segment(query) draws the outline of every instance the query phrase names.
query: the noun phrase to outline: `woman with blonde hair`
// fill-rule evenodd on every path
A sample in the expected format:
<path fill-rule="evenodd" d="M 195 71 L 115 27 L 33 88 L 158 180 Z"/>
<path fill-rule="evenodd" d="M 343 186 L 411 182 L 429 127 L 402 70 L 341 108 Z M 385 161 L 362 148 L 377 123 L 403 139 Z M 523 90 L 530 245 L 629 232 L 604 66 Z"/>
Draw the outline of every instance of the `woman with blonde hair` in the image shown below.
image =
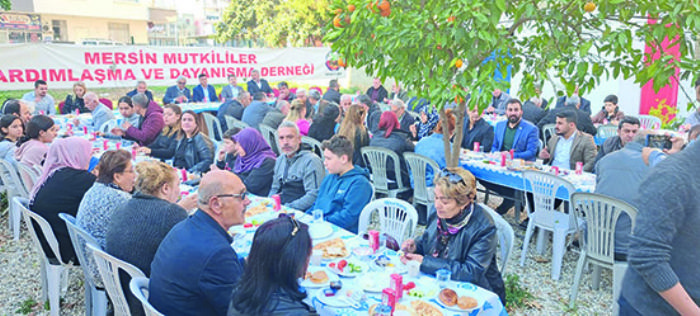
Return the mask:
<path fill-rule="evenodd" d="M 342 122 L 338 131 L 338 135 L 345 136 L 353 145 L 353 165 L 364 167 L 365 165 L 362 158 L 360 149 L 369 145 L 369 135 L 364 124 L 365 118 L 367 112 L 365 108 L 357 104 L 353 104 L 348 110 L 345 117 Z"/>
<path fill-rule="evenodd" d="M 309 131 L 310 126 L 310 122 L 305 119 L 306 115 L 306 106 L 300 99 L 296 99 L 291 102 L 291 106 L 288 114 L 284 120 L 296 123 L 301 133 L 303 136 L 307 136 Z"/>
<path fill-rule="evenodd" d="M 424 234 L 418 240 L 408 239 L 402 245 L 405 255 L 401 258 L 402 262 L 415 261 L 420 262 L 420 271 L 427 274 L 435 274 L 437 270 L 445 269 L 451 271 L 452 280 L 472 283 L 498 294 L 504 306 L 506 302 L 504 282 L 497 266 L 496 257 L 498 240 L 497 231 L 492 218 L 476 201 L 476 178 L 469 172 L 461 167 L 444 169 L 436 180 L 434 190 L 435 198 Z"/>
<path fill-rule="evenodd" d="M 61 110 L 61 114 L 69 114 L 74 113 L 77 109 L 81 113 L 89 113 L 91 112 L 85 105 L 84 97 L 87 92 L 86 86 L 84 82 L 79 81 L 73 84 L 73 95 L 69 94 L 67 95 L 62 109 Z"/>
<path fill-rule="evenodd" d="M 138 147 L 138 151 L 159 159 L 170 159 L 174 154 L 176 145 L 183 135 L 181 124 L 182 110 L 178 105 L 172 104 L 164 105 L 163 112 L 163 118 L 165 125 L 160 135 L 157 136 L 153 143 L 152 143 L 147 147 Z"/>

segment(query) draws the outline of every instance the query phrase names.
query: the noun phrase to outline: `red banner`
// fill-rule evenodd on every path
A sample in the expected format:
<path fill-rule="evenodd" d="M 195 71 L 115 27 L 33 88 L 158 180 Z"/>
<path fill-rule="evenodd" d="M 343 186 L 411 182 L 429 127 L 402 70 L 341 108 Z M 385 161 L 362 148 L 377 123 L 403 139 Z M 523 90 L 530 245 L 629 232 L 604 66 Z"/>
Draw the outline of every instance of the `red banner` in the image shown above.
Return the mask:
<path fill-rule="evenodd" d="M 640 114 L 649 114 L 650 109 L 661 108 L 665 105 L 676 109 L 677 104 L 678 88 L 678 78 L 680 70 L 676 67 L 674 76 L 671 80 L 669 84 L 663 87 L 656 93 L 653 88 L 653 80 L 651 80 L 641 88 Z M 654 52 L 654 48 L 647 43 L 645 47 L 645 54 L 650 55 L 652 60 L 658 60 L 663 54 L 673 56 L 677 61 L 680 57 L 679 45 L 670 46 L 672 41 L 666 37 L 661 43 L 661 47 Z M 655 24 L 656 20 L 652 19 L 648 19 L 648 24 Z M 675 114 L 670 114 L 669 120 L 674 118 Z M 661 114 L 666 115 L 665 111 Z"/>

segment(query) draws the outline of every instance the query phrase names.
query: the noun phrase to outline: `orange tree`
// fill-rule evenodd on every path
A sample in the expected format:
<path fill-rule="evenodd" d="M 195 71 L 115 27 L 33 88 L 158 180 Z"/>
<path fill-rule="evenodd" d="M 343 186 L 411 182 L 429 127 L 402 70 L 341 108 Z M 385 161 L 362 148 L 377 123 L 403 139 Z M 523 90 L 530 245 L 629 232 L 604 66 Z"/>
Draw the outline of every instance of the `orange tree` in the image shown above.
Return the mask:
<path fill-rule="evenodd" d="M 391 77 L 403 82 L 415 95 L 429 99 L 444 118 L 444 104 L 456 101 L 457 130 L 454 143 L 461 144 L 463 119 L 467 104 L 483 108 L 490 103 L 491 93 L 495 88 L 506 89 L 509 84 L 494 77 L 496 69 L 503 73 L 510 64 L 514 73 L 521 73 L 523 77 L 518 94 L 522 97 L 533 96 L 535 83 L 560 81 L 570 94 L 578 84 L 582 94 L 595 87 L 603 77 L 633 79 L 641 85 L 652 79 L 657 90 L 674 78 L 675 67 L 680 69 L 680 79 L 686 79 L 700 68 L 694 56 L 693 42 L 700 32 L 700 4 L 696 1 L 664 0 L 601 0 L 594 3 L 581 0 L 414 0 L 409 1 L 331 0 L 324 38 L 350 67 L 364 68 L 367 73 L 384 78 Z M 642 41 L 662 52 L 660 59 L 652 60 L 645 57 L 644 48 L 633 44 Z M 450 151 L 448 138 L 444 138 L 448 167 L 459 164 L 459 150 Z M 676 58 L 664 52 L 661 43 L 665 37 L 673 40 L 670 46 L 679 45 L 680 57 Z M 654 18 L 659 23 L 648 23 L 648 18 Z"/>

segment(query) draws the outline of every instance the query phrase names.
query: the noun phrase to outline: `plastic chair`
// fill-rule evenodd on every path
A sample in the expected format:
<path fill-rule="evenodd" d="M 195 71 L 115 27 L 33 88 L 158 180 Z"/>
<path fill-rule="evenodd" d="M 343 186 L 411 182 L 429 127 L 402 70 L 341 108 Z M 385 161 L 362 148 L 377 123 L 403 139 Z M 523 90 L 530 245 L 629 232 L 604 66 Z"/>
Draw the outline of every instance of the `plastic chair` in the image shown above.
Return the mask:
<path fill-rule="evenodd" d="M 86 244 L 90 244 L 95 246 L 101 248 L 95 239 L 87 232 L 83 229 L 77 226 L 75 217 L 69 214 L 64 213 L 60 213 L 59 217 L 66 223 L 72 244 L 82 268 L 85 278 L 84 286 L 85 288 L 85 297 L 86 315 L 105 315 L 107 311 L 107 295 L 104 289 L 98 289 L 98 286 L 103 286 L 101 279 L 95 279 L 92 272 L 88 266 L 96 267 L 92 256 L 88 256 L 85 251 Z M 91 261 L 91 265 L 86 264 Z"/>
<path fill-rule="evenodd" d="M 505 275 L 507 264 L 513 249 L 514 239 L 515 238 L 512 226 L 499 214 L 491 208 L 484 204 L 480 203 L 478 204 L 491 216 L 497 229 L 497 232 L 499 243 L 501 262 L 499 269 L 502 275 Z"/>
<path fill-rule="evenodd" d="M 428 157 L 411 152 L 405 152 L 403 155 L 414 181 L 413 203 L 414 207 L 418 204 L 425 205 L 428 210 L 434 201 L 433 195 L 430 191 L 430 189 L 427 185 L 426 173 L 428 166 L 433 170 L 434 174 L 440 171 L 439 165 L 435 161 Z"/>
<path fill-rule="evenodd" d="M 614 125 L 602 125 L 597 128 L 597 132 L 596 136 L 598 137 L 607 138 L 611 137 L 616 136 L 618 131 L 618 127 Z"/>
<path fill-rule="evenodd" d="M 105 105 L 111 110 L 113 110 L 113 102 L 110 100 L 106 98 L 99 98 L 99 102 Z"/>
<path fill-rule="evenodd" d="M 244 122 L 241 121 L 232 116 L 228 115 L 225 115 L 226 122 L 229 129 L 235 127 L 242 129 L 249 127 L 249 125 Z"/>
<path fill-rule="evenodd" d="M 277 130 L 267 125 L 261 123 L 259 126 L 260 131 L 263 137 L 267 142 L 275 154 L 277 155 L 281 154 L 277 144 L 278 135 Z"/>
<path fill-rule="evenodd" d="M 616 224 L 619 217 L 624 213 L 630 217 L 633 232 L 637 213 L 637 209 L 626 202 L 599 194 L 579 192 L 572 194 L 571 198 L 576 214 L 586 220 L 586 240 L 584 244 L 578 261 L 570 298 L 570 307 L 574 307 L 584 267 L 589 263 L 594 265 L 593 288 L 598 289 L 600 278 L 601 268 L 613 269 L 613 298 L 615 312 L 617 308 L 616 300 L 619 296 L 622 283 L 622 279 L 627 268 L 627 262 L 615 261 L 615 238 Z"/>
<path fill-rule="evenodd" d="M 556 135 L 555 128 L 555 124 L 547 124 L 543 126 L 542 131 L 542 140 L 546 148 L 548 141 L 552 136 Z"/>
<path fill-rule="evenodd" d="M 23 163 L 19 162 L 17 164 L 19 175 L 26 191 L 26 192 L 30 192 L 40 176 L 40 174 L 33 166 L 29 166 Z"/>
<path fill-rule="evenodd" d="M 639 115 L 638 118 L 640 122 L 640 128 L 643 129 L 657 129 L 661 128 L 662 123 L 661 119 L 655 116 L 647 115 Z"/>
<path fill-rule="evenodd" d="M 400 162 L 398 154 L 391 150 L 379 147 L 369 146 L 361 148 L 362 156 L 371 170 L 372 180 L 377 193 L 383 194 L 392 197 L 396 197 L 398 193 L 409 191 L 411 187 L 406 187 L 402 182 Z M 389 180 L 386 167 L 388 162 L 388 158 L 392 160 L 394 165 L 395 181 L 396 185 L 396 189 L 390 189 L 389 184 Z"/>
<path fill-rule="evenodd" d="M 61 103 L 60 101 L 58 106 L 59 110 L 59 114 L 62 113 L 63 113 L 63 109 L 65 105 L 65 101 L 61 101 Z"/>
<path fill-rule="evenodd" d="M 574 186 L 569 182 L 560 177 L 544 172 L 525 170 L 523 173 L 523 187 L 528 188 L 528 182 L 530 183 L 534 199 L 534 207 L 535 211 L 533 212 L 530 207 L 526 207 L 528 213 L 529 221 L 523 243 L 523 249 L 521 255 L 520 265 L 523 266 L 525 261 L 530 240 L 535 228 L 539 228 L 537 244 L 537 250 L 541 255 L 544 251 L 545 233 L 548 231 L 553 233 L 552 275 L 552 279 L 557 280 L 559 279 L 563 257 L 566 249 L 565 241 L 567 235 L 576 233 L 582 224 L 571 209 L 568 214 L 554 210 L 554 204 L 557 191 L 561 188 L 568 190 L 569 197 L 575 190 Z"/>
<path fill-rule="evenodd" d="M 397 241 L 399 245 L 407 238 L 411 238 L 416 230 L 418 215 L 414 207 L 407 202 L 394 198 L 383 198 L 371 202 L 363 208 L 359 218 L 358 227 L 358 235 L 367 232 L 371 217 L 373 212 L 378 212 L 379 216 L 380 232 L 388 234 Z"/>
<path fill-rule="evenodd" d="M 320 156 L 322 160 L 324 157 L 324 153 L 322 148 L 322 144 L 320 142 L 313 138 L 308 136 L 302 136 L 302 144 L 305 144 L 311 147 L 313 152 Z"/>
<path fill-rule="evenodd" d="M 132 293 L 140 302 L 144 308 L 146 316 L 161 316 L 163 315 L 154 308 L 148 301 L 149 279 L 145 277 L 136 277 L 131 280 L 129 286 Z"/>
<path fill-rule="evenodd" d="M 67 288 L 66 275 L 62 279 L 62 275 L 66 267 L 71 267 L 73 263 L 65 262 L 61 257 L 59 245 L 51 226 L 43 217 L 28 209 L 29 199 L 16 197 L 11 201 L 21 211 L 35 246 L 40 254 L 41 271 L 42 281 L 42 300 L 46 300 L 48 295 L 51 316 L 58 316 L 60 312 L 60 291 Z M 42 233 L 55 257 L 50 259 L 41 245 L 40 237 L 35 230 L 33 223 L 36 223 L 40 228 Z"/>
<path fill-rule="evenodd" d="M 104 123 L 99 127 L 99 131 L 105 134 L 110 133 L 112 129 L 118 127 L 118 123 L 117 119 L 111 119 L 113 120 L 109 120 Z"/>
<path fill-rule="evenodd" d="M 221 124 L 217 117 L 211 114 L 212 113 L 203 112 L 202 115 L 203 118 L 207 127 L 208 133 L 209 138 L 214 141 L 222 141 L 221 135 L 224 135 L 221 131 Z"/>
<path fill-rule="evenodd" d="M 29 191 L 27 191 L 21 180 L 14 164 L 4 159 L 0 159 L 0 176 L 6 189 L 8 201 L 13 201 L 14 197 L 29 198 Z M 21 210 L 12 203 L 9 203 L 9 219 L 8 217 L 9 228 L 13 233 L 13 240 L 19 240 L 22 214 Z"/>
<path fill-rule="evenodd" d="M 87 244 L 88 252 L 92 252 L 109 297 L 113 305 L 115 315 L 123 315 L 130 316 L 130 311 L 129 306 L 123 291 L 120 280 L 119 270 L 126 272 L 131 278 L 140 277 L 145 277 L 145 274 L 139 269 L 131 264 L 121 260 L 90 244 Z"/>

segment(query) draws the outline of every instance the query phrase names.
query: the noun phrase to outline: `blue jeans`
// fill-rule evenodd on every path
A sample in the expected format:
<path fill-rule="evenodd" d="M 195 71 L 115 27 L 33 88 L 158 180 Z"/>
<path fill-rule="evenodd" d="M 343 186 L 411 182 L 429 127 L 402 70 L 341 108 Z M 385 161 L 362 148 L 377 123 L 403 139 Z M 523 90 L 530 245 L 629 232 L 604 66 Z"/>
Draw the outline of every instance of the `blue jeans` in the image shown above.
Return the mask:
<path fill-rule="evenodd" d="M 626 301 L 623 295 L 620 295 L 619 300 L 618 298 L 619 310 L 619 315 L 622 316 L 642 316 L 639 312 L 632 307 L 628 301 Z"/>

